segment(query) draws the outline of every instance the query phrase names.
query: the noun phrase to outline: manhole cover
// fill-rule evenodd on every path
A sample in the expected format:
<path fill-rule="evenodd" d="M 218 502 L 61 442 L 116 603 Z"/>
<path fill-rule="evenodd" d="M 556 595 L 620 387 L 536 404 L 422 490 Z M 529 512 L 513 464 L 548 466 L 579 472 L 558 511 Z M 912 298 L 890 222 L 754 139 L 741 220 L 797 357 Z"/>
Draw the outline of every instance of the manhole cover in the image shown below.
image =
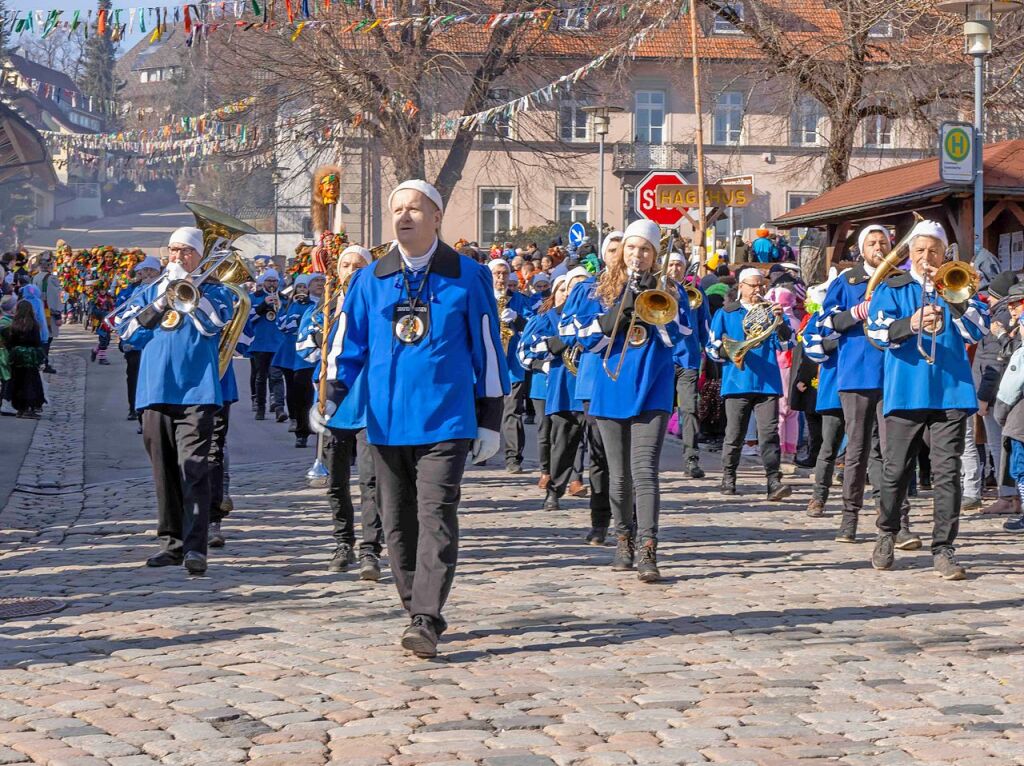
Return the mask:
<path fill-rule="evenodd" d="M 18 597 L 14 598 L 0 598 L 0 619 L 10 619 L 38 615 L 62 609 L 65 603 L 52 599 L 42 598 Z"/>

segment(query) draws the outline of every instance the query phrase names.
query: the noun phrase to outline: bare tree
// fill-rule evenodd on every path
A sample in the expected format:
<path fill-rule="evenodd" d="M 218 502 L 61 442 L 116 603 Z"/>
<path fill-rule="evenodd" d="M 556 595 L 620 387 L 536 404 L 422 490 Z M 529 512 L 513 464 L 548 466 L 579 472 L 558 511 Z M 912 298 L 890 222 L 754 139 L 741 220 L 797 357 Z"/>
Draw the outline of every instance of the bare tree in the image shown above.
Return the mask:
<path fill-rule="evenodd" d="M 565 74 L 566 61 L 590 59 L 667 15 L 657 0 L 643 0 L 631 6 L 625 16 L 609 17 L 599 30 L 564 30 L 564 13 L 553 7 L 550 17 L 510 18 L 495 24 L 431 24 L 410 20 L 423 14 L 423 4 L 414 0 L 397 0 L 384 6 L 389 16 L 379 19 L 370 5 L 333 4 L 328 23 L 315 24 L 292 41 L 291 35 L 240 33 L 216 41 L 222 55 L 232 62 L 220 87 L 254 96 L 265 120 L 288 129 L 264 133 L 278 147 L 300 138 L 321 148 L 307 159 L 307 166 L 333 157 L 345 142 L 357 138 L 374 141 L 399 177 L 432 177 L 446 201 L 462 177 L 469 153 L 479 135 L 485 132 L 502 140 L 515 141 L 500 120 L 497 126 L 466 125 L 456 118 L 474 114 L 547 83 L 544 77 Z M 534 0 L 497 0 L 493 2 L 434 2 L 429 5 L 432 18 L 484 13 L 513 14 L 537 9 Z M 547 41 L 559 38 L 561 54 L 553 58 Z M 253 150 L 267 152 L 266 142 Z M 438 142 L 445 147 L 436 155 Z"/>
<path fill-rule="evenodd" d="M 61 31 L 54 31 L 43 38 L 35 33 L 25 33 L 20 36 L 19 45 L 25 57 L 34 62 L 64 73 L 76 82 L 82 73 L 83 65 L 83 39 L 80 32 L 65 33 Z"/>

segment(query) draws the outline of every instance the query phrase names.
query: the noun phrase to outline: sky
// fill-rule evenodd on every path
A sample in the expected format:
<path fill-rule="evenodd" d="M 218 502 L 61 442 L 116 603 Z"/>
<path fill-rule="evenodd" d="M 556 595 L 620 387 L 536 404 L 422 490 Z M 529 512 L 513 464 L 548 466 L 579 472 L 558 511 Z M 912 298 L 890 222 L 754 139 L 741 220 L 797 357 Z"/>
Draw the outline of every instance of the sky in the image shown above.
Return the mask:
<path fill-rule="evenodd" d="M 6 7 L 10 10 L 40 10 L 61 9 L 65 11 L 65 17 L 70 18 L 74 10 L 95 10 L 97 6 L 96 0 L 5 0 Z M 125 39 L 120 42 L 117 51 L 119 57 L 138 42 L 143 37 L 137 28 L 132 34 L 126 35 Z M 145 2 L 145 0 L 115 0 L 112 4 L 113 8 L 145 7 L 161 5 L 157 2 Z"/>

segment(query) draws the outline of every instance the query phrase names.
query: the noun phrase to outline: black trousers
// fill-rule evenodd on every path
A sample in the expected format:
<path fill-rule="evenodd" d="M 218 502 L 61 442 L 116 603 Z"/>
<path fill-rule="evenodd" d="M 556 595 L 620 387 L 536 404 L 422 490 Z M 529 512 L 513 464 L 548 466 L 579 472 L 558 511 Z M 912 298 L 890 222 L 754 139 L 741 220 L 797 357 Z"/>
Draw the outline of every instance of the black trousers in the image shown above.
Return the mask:
<path fill-rule="evenodd" d="M 135 411 L 136 394 L 141 356 L 141 350 L 124 351 L 124 356 L 126 363 L 126 379 L 129 408 L 130 411 Z"/>
<path fill-rule="evenodd" d="M 214 417 L 213 440 L 209 455 L 210 479 L 210 522 L 220 523 L 227 514 L 221 508 L 225 495 L 227 464 L 226 441 L 229 426 L 231 403 L 226 403 L 217 410 Z"/>
<path fill-rule="evenodd" d="M 892 413 L 885 417 L 885 437 L 883 473 L 877 526 L 880 532 L 895 534 L 900 530 L 901 514 L 918 454 L 927 437 L 930 444 L 930 457 L 934 495 L 933 512 L 933 529 L 931 547 L 933 553 L 952 547 L 958 533 L 960 508 L 962 498 L 961 463 L 966 431 L 966 413 L 958 410 L 919 410 Z"/>
<path fill-rule="evenodd" d="M 270 390 L 271 404 L 271 409 L 276 409 L 284 406 L 284 387 L 283 376 L 280 368 L 272 367 L 271 363 L 275 353 L 259 351 L 250 354 L 251 374 L 250 378 L 252 385 L 258 412 L 265 412 L 267 407 L 268 385 Z"/>
<path fill-rule="evenodd" d="M 462 439 L 417 446 L 397 446 L 371 445 L 378 482 L 378 496 L 391 569 L 403 606 L 411 616 L 424 615 L 439 620 L 453 583 L 458 555 L 458 524 L 457 511 L 461 493 L 461 483 L 472 440 Z"/>
<path fill-rule="evenodd" d="M 325 456 L 329 477 L 327 493 L 333 517 L 333 535 L 337 544 L 346 543 L 351 546 L 355 545 L 354 507 L 351 492 L 351 469 L 353 454 L 356 458 L 359 478 L 362 541 L 359 549 L 361 553 L 370 552 L 379 555 L 382 551 L 384 539 L 377 495 L 377 482 L 373 459 L 366 437 L 365 429 L 357 431 L 338 429 L 331 429 L 325 436 Z"/>
<path fill-rule="evenodd" d="M 296 421 L 296 436 L 309 436 L 311 432 L 309 425 L 308 413 L 313 403 L 314 393 L 312 380 L 313 368 L 293 370 L 282 368 L 285 382 L 287 405 L 289 416 Z"/>
<path fill-rule="evenodd" d="M 525 432 L 521 414 L 517 414 L 518 401 L 525 396 L 528 390 L 526 381 L 512 383 L 510 395 L 504 398 L 502 420 L 502 435 L 505 445 L 505 457 L 506 463 L 521 463 L 523 459 L 523 451 L 525 444 Z"/>
<path fill-rule="evenodd" d="M 880 493 L 883 482 L 883 450 L 885 442 L 885 419 L 881 413 L 881 390 L 866 390 L 862 391 L 842 391 L 840 395 L 846 427 L 847 442 L 843 486 L 844 513 L 859 514 L 864 506 L 865 483 L 868 478 L 876 493 Z M 907 500 L 905 510 L 910 509 Z"/>
<path fill-rule="evenodd" d="M 759 447 L 767 478 L 771 480 L 780 478 L 780 444 L 778 430 L 778 397 L 770 395 L 751 394 L 742 396 L 731 396 L 724 399 L 726 419 L 726 427 L 722 451 L 723 472 L 731 477 L 735 475 L 741 456 L 741 450 L 751 414 L 756 418 Z"/>
<path fill-rule="evenodd" d="M 590 494 L 589 494 L 592 523 L 594 527 L 609 527 L 612 515 L 609 493 L 609 476 L 608 461 L 601 433 L 597 424 L 597 419 L 589 415 L 589 401 L 583 402 L 586 441 L 590 459 L 589 472 Z"/>
<path fill-rule="evenodd" d="M 699 426 L 697 415 L 698 394 L 697 390 L 698 370 L 678 367 L 675 371 L 676 395 L 681 433 L 684 451 L 684 459 L 689 462 L 699 460 L 698 436 Z"/>
<path fill-rule="evenodd" d="M 827 501 L 833 480 L 835 465 L 844 433 L 844 425 L 842 417 L 836 414 L 829 414 L 825 413 L 820 415 L 821 429 L 820 444 L 817 455 L 814 472 L 814 484 L 811 496 L 823 503 Z"/>
<path fill-rule="evenodd" d="M 607 453 L 610 479 L 609 492 L 617 536 L 635 535 L 639 544 L 657 539 L 660 505 L 659 463 L 669 414 L 663 411 L 647 411 L 628 419 L 612 419 L 598 418 L 597 422 Z M 634 502 L 636 523 L 634 528 Z"/>
<path fill-rule="evenodd" d="M 550 415 L 551 427 L 551 458 L 550 469 L 551 481 L 550 486 L 560 497 L 564 495 L 568 484 L 576 472 L 575 465 L 584 430 L 584 417 L 581 412 L 563 411 Z M 608 525 L 606 518 L 604 526 Z"/>
<path fill-rule="evenodd" d="M 215 415 L 218 408 L 214 405 L 153 405 L 143 412 L 143 441 L 152 464 L 158 509 L 158 535 L 165 550 L 179 554 L 191 551 L 206 554 L 210 503 L 210 477 L 209 454 L 212 447 Z"/>
<path fill-rule="evenodd" d="M 545 415 L 545 399 L 533 399 L 532 402 L 534 406 L 535 416 L 539 418 L 537 425 L 538 451 L 540 467 L 542 474 L 551 474 L 551 438 L 552 424 L 550 416 Z"/>

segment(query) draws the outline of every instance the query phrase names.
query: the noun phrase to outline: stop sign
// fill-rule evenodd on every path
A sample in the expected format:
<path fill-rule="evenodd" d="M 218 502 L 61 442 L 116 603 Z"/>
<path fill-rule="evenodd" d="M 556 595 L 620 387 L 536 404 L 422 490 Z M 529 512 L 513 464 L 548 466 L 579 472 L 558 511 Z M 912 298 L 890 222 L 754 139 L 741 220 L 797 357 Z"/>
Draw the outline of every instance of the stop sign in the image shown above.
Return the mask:
<path fill-rule="evenodd" d="M 682 174 L 674 171 L 655 171 L 648 174 L 636 188 L 635 208 L 640 215 L 664 227 L 670 227 L 678 225 L 685 215 L 685 209 L 677 207 L 660 207 L 658 203 L 657 187 L 661 185 L 682 185 L 686 183 Z"/>

